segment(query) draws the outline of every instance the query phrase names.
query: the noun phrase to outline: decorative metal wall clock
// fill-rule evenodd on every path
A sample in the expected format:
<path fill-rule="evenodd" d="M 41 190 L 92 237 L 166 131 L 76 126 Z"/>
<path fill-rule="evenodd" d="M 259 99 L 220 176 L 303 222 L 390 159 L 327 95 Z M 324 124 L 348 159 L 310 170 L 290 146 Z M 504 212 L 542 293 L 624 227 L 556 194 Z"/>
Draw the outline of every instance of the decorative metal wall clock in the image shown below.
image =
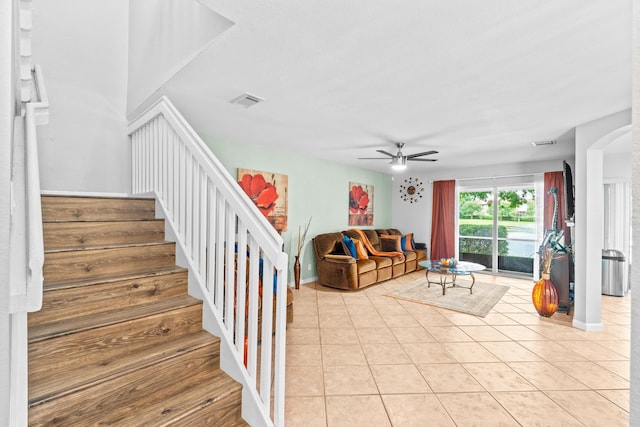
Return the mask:
<path fill-rule="evenodd" d="M 422 198 L 422 194 L 424 190 L 423 183 L 417 178 L 413 178 L 409 178 L 404 180 L 404 184 L 400 184 L 400 197 L 405 201 L 411 203 L 416 203 Z"/>

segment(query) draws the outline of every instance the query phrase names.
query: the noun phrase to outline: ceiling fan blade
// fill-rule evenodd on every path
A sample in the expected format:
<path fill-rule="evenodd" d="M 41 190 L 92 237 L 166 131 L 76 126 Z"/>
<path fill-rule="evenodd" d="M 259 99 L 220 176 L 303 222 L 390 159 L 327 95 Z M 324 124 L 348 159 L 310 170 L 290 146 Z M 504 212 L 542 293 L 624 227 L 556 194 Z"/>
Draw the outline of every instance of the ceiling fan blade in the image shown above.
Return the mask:
<path fill-rule="evenodd" d="M 413 159 L 413 158 L 427 155 L 438 154 L 438 151 L 432 150 L 431 151 L 427 151 L 419 153 L 412 154 L 405 156 L 409 159 Z"/>
<path fill-rule="evenodd" d="M 386 158 L 357 158 L 362 160 L 364 159 L 367 160 L 387 160 L 387 161 L 390 159 Z"/>
<path fill-rule="evenodd" d="M 388 152 L 384 150 L 379 150 L 381 149 L 377 150 L 376 151 L 383 154 L 384 154 L 393 158 L 394 156 L 395 158 L 395 155 Z"/>
<path fill-rule="evenodd" d="M 413 158 L 407 158 L 408 161 L 417 161 L 430 162 L 434 162 L 438 160 L 439 159 L 431 159 Z"/>

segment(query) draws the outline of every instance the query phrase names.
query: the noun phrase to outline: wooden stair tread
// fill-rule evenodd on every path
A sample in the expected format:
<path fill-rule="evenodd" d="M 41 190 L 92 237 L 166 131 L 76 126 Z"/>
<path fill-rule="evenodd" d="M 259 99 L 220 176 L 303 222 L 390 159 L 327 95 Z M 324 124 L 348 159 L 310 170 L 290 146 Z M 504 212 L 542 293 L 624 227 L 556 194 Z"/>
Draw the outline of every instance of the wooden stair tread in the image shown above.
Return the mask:
<path fill-rule="evenodd" d="M 53 199 L 57 198 L 72 199 L 88 199 L 121 200 L 125 200 L 129 201 L 133 200 L 146 201 L 154 201 L 155 199 L 148 197 L 133 196 L 129 197 L 130 196 L 108 195 L 97 195 L 93 196 L 79 195 L 57 194 L 41 194 L 41 199 L 49 198 Z"/>
<path fill-rule="evenodd" d="M 120 357 L 111 361 L 105 361 L 99 364 L 99 370 L 94 366 L 87 366 L 80 369 L 67 370 L 48 377 L 44 380 L 39 378 L 29 385 L 29 404 L 33 405 L 64 396 L 129 373 L 142 368 L 153 365 L 209 345 L 219 346 L 220 339 L 202 330 L 198 332 L 176 338 L 172 337 L 161 344 L 155 343 L 139 350 L 125 353 Z"/>
<path fill-rule="evenodd" d="M 155 199 L 116 197 L 92 197 L 70 196 L 41 196 L 42 216 L 44 222 L 63 221 L 86 221 L 116 219 L 155 219 Z"/>
<path fill-rule="evenodd" d="M 51 219 L 42 221 L 43 224 L 55 224 L 76 223 L 80 224 L 85 223 L 111 223 L 130 222 L 134 221 L 139 222 L 154 222 L 159 221 L 162 219 L 152 218 L 124 218 L 120 219 L 116 218 L 110 218 L 108 219 L 79 219 L 65 220 L 63 219 L 59 220 Z"/>
<path fill-rule="evenodd" d="M 55 321 L 33 326 L 29 330 L 29 337 L 28 339 L 30 343 L 76 332 L 149 316 L 158 313 L 196 304 L 201 304 L 201 301 L 188 295 L 172 297 L 162 301 L 111 310 L 100 313 L 87 315 L 65 320 L 60 322 Z"/>
<path fill-rule="evenodd" d="M 174 266 L 164 267 L 139 272 L 135 272 L 117 275 L 113 275 L 108 277 L 100 278 L 77 279 L 73 280 L 54 282 L 49 282 L 45 281 L 43 285 L 45 291 L 79 287 L 120 281 L 146 277 L 152 277 L 179 272 L 188 271 L 185 267 Z"/>
<path fill-rule="evenodd" d="M 128 248 L 133 247 L 156 246 L 160 245 L 173 244 L 174 242 L 163 240 L 161 241 L 146 242 L 128 243 L 123 243 L 107 244 L 97 245 L 77 246 L 71 247 L 49 248 L 44 249 L 45 254 L 50 253 L 58 253 L 80 251 L 98 250 L 105 249 L 109 249 Z"/>
<path fill-rule="evenodd" d="M 89 425 L 164 426 L 175 425 L 182 418 L 206 407 L 216 407 L 233 411 L 240 404 L 241 394 L 241 386 L 218 368 L 212 346 L 206 346 L 188 353 L 134 371 L 130 373 L 62 397 L 30 407 L 29 426 L 50 425 Z"/>

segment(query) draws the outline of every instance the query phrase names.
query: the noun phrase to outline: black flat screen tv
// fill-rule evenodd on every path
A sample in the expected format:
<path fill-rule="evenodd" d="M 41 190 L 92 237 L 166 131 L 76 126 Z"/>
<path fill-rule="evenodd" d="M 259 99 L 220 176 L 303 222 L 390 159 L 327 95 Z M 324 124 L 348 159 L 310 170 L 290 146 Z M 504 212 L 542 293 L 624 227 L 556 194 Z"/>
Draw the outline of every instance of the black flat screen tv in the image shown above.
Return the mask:
<path fill-rule="evenodd" d="M 567 222 L 573 222 L 574 218 L 575 208 L 575 204 L 573 182 L 573 178 L 571 168 L 569 164 L 565 161 L 563 161 L 563 170 L 564 192 L 565 220 Z"/>

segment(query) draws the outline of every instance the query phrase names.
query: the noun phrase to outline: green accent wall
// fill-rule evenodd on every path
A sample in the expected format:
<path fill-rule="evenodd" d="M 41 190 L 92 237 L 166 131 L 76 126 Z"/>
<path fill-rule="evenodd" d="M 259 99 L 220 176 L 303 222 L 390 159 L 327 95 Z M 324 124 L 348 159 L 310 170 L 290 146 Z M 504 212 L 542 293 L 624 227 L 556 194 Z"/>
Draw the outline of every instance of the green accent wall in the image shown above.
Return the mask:
<path fill-rule="evenodd" d="M 392 217 L 391 195 L 392 185 L 391 175 L 348 166 L 260 146 L 219 140 L 204 134 L 203 140 L 232 176 L 237 178 L 237 168 L 253 169 L 288 175 L 288 231 L 282 233 L 285 249 L 290 259 L 289 265 L 288 282 L 293 283 L 292 267 L 296 250 L 299 226 L 304 231 L 305 225 L 311 216 L 311 223 L 301 257 L 301 282 L 317 276 L 311 239 L 317 234 L 348 230 L 348 203 L 349 181 L 374 185 L 374 226 L 365 228 L 390 228 Z"/>

